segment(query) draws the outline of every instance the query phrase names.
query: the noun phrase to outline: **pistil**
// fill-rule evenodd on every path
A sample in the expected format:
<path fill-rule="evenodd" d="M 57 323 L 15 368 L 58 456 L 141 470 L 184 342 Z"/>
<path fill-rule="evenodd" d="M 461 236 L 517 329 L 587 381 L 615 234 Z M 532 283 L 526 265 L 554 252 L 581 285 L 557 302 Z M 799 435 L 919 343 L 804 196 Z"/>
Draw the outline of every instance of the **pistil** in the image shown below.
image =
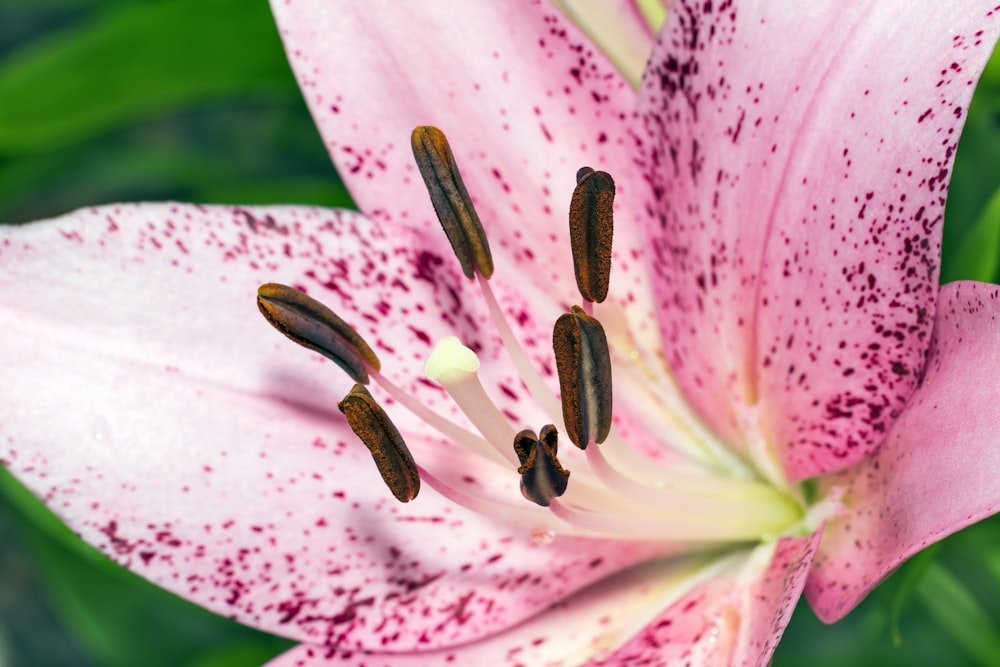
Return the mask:
<path fill-rule="evenodd" d="M 515 430 L 489 397 L 478 378 L 479 360 L 473 351 L 462 344 L 457 337 L 450 336 L 440 339 L 425 365 L 425 375 L 442 386 L 479 431 L 495 448 L 486 455 L 502 464 L 515 462 L 514 453 L 499 443 L 509 443 L 515 438 Z"/>

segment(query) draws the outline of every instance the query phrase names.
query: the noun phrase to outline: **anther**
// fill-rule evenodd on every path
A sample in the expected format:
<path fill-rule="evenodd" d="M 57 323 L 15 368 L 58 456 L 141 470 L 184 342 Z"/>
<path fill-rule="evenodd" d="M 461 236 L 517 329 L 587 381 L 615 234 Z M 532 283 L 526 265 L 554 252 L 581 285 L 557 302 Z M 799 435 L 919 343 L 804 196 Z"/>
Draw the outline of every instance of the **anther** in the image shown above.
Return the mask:
<path fill-rule="evenodd" d="M 298 290 L 281 284 L 269 283 L 258 287 L 257 305 L 260 311 L 270 324 L 294 342 L 320 353 L 335 362 L 356 382 L 366 385 L 369 381 L 368 369 L 381 370 L 380 362 L 374 352 L 354 329 L 321 303 Z"/>
<path fill-rule="evenodd" d="M 554 425 L 550 424 L 542 427 L 538 438 L 531 430 L 523 430 L 515 436 L 513 445 L 520 464 L 518 472 L 521 476 L 521 492 L 525 498 L 543 507 L 548 507 L 554 498 L 561 496 L 566 490 L 570 473 L 562 467 L 557 458 L 558 433 Z"/>
<path fill-rule="evenodd" d="M 417 467 L 402 437 L 383 409 L 377 404 L 371 394 L 360 384 L 356 384 L 337 406 L 345 416 L 351 428 L 370 451 L 380 475 L 395 497 L 401 502 L 408 502 L 417 496 L 420 488 L 420 479 Z"/>
<path fill-rule="evenodd" d="M 455 162 L 454 157 L 444 133 L 434 126 L 418 126 L 411 133 L 411 143 L 413 154 L 436 213 L 467 278 L 473 278 L 476 271 L 488 279 L 493 274 L 493 262 L 486 235 Z"/>
<path fill-rule="evenodd" d="M 591 442 L 603 443 L 610 431 L 612 418 L 612 381 L 610 355 L 606 335 L 599 321 L 583 312 L 578 306 L 574 306 L 571 313 L 564 314 L 556 322 L 553 332 L 553 345 L 560 385 L 563 417 L 569 439 L 582 450 Z"/>
<path fill-rule="evenodd" d="M 576 279 L 579 290 L 584 299 L 593 302 L 604 302 L 608 292 L 610 275 L 613 229 L 613 202 L 615 194 L 615 185 L 611 175 L 585 167 L 577 172 L 577 184 L 571 199 L 569 217 L 571 244 Z"/>

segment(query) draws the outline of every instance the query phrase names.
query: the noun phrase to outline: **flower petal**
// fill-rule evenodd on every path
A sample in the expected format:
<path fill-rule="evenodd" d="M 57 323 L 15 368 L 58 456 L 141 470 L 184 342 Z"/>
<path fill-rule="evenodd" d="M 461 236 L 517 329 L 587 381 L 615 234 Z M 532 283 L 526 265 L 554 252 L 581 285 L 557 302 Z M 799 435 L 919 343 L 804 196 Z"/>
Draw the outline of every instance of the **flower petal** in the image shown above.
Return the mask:
<path fill-rule="evenodd" d="M 708 579 L 703 569 L 700 580 L 683 562 L 652 564 L 619 575 L 599 583 L 508 632 L 456 649 L 406 654 L 366 653 L 301 645 L 269 663 L 267 667 L 446 667 L 457 665 L 576 667 L 625 667 L 632 664 L 659 667 L 687 664 L 703 667 L 766 666 L 797 601 L 818 541 L 818 534 L 810 538 L 781 540 L 772 560 L 763 567 L 728 567 Z M 751 579 L 740 575 L 753 568 L 761 570 Z M 668 605 L 664 612 L 654 611 L 661 605 Z"/>
<path fill-rule="evenodd" d="M 352 383 L 333 364 L 290 343 L 266 324 L 255 309 L 256 286 L 273 278 L 306 287 L 358 326 L 381 356 L 386 374 L 419 368 L 429 347 L 422 339 L 444 330 L 460 331 L 469 343 L 492 344 L 483 327 L 484 308 L 464 300 L 468 289 L 436 258 L 433 245 L 402 228 L 382 232 L 356 213 L 306 208 L 244 209 L 163 204 L 115 206 L 81 211 L 54 221 L 0 229 L 0 318 L 5 328 L 0 358 L 0 459 L 83 536 L 117 561 L 170 590 L 245 623 L 303 640 L 382 649 L 447 646 L 504 629 L 603 575 L 661 553 L 660 547 L 556 538 L 551 544 L 536 543 L 526 529 L 512 528 L 454 506 L 428 488 L 406 506 L 395 502 L 380 480 L 368 453 L 348 430 L 335 405 Z M 452 448 L 425 439 L 398 405 L 387 405 L 422 463 L 454 467 L 453 482 L 476 485 L 480 471 Z M 521 386 L 514 383 L 503 407 L 522 413 Z M 484 372 L 494 384 L 504 371 L 485 353 Z M 411 379 L 429 401 L 444 405 L 443 393 Z M 519 499 L 516 472 L 511 469 L 507 491 Z M 505 302 L 517 296 L 498 282 Z"/>
<path fill-rule="evenodd" d="M 661 217 L 650 228 L 658 303 L 670 361 L 685 391 L 706 419 L 726 438 L 773 450 L 793 481 L 852 464 L 877 447 L 914 387 L 928 341 L 935 302 L 944 196 L 959 130 L 978 75 L 992 49 L 1000 22 L 991 2 L 813 2 L 790 9 L 761 0 L 739 3 L 677 2 L 643 84 L 641 151 L 652 194 L 649 204 Z"/>
<path fill-rule="evenodd" d="M 612 297 L 634 309 L 643 308 L 633 319 L 647 331 L 650 327 L 647 276 L 633 253 L 643 246 L 637 219 L 648 214 L 640 209 L 627 130 L 637 96 L 624 78 L 570 21 L 545 3 L 427 2 L 415 4 L 357 2 L 332 4 L 323 0 L 293 0 L 272 3 L 293 69 L 337 167 L 361 210 L 377 221 L 439 227 L 415 166 L 408 141 L 415 125 L 435 125 L 445 132 L 492 244 L 499 276 L 517 273 L 520 281 L 533 281 L 564 305 L 579 302 L 572 271 L 567 214 L 578 168 L 587 165 L 610 172 L 619 183 Z"/>
<path fill-rule="evenodd" d="M 933 340 L 923 381 L 876 456 L 823 482 L 826 489 L 843 488 L 848 514 L 829 523 L 805 592 L 819 618 L 831 623 L 846 614 L 885 576 L 912 554 L 956 531 L 1000 510 L 1000 435 L 996 432 L 1000 417 L 996 368 L 1000 367 L 1000 287 L 970 282 L 948 284 L 942 289 Z"/>

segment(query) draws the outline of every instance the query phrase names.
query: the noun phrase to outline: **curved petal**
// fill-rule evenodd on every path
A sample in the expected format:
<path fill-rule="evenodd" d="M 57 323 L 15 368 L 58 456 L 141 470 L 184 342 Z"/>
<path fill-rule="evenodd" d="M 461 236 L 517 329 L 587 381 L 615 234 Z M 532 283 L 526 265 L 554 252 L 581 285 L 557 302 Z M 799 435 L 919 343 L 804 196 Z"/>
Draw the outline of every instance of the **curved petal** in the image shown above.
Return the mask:
<path fill-rule="evenodd" d="M 905 0 L 851 3 L 829 0 L 799 5 L 796 10 L 761 0 L 738 3 L 677 2 L 643 83 L 641 155 L 651 189 L 650 206 L 661 214 L 650 228 L 658 303 L 669 359 L 687 395 L 721 434 L 753 451 L 771 449 L 793 481 L 849 465 L 877 447 L 913 389 L 924 358 L 934 312 L 944 198 L 955 147 L 973 86 L 994 44 L 1000 22 L 991 2 L 947 1 L 914 5 Z"/>
<path fill-rule="evenodd" d="M 694 590 L 649 624 L 607 662 L 588 663 L 588 667 L 642 665 L 666 667 L 680 664 L 710 667 L 764 667 L 768 664 L 800 596 L 820 539 L 818 532 L 808 538 L 782 538 L 777 544 L 766 566 L 760 567 L 753 562 L 729 577 L 718 577 Z"/>
<path fill-rule="evenodd" d="M 612 297 L 635 312 L 636 331 L 653 335 L 646 272 L 635 256 L 642 247 L 638 219 L 649 214 L 640 208 L 627 131 L 637 96 L 624 78 L 570 21 L 544 3 L 422 2 L 418 4 L 362 1 L 332 4 L 323 0 L 274 1 L 272 5 L 293 69 L 337 167 L 361 210 L 377 221 L 439 227 L 412 158 L 409 136 L 416 125 L 437 125 L 448 135 L 458 163 L 492 244 L 499 276 L 518 274 L 518 280 L 533 281 L 563 304 L 578 303 L 569 247 L 567 214 L 577 169 L 585 165 L 606 170 L 617 180 L 615 250 Z"/>
<path fill-rule="evenodd" d="M 382 357 L 387 374 L 412 371 L 424 363 L 424 337 L 459 329 L 470 343 L 492 344 L 481 328 L 485 316 L 452 271 L 441 267 L 419 233 L 381 232 L 355 213 L 306 208 L 243 209 L 162 204 L 118 206 L 81 211 L 54 221 L 0 230 L 0 314 L 5 330 L 0 356 L 0 459 L 79 533 L 119 562 L 182 596 L 257 627 L 308 641 L 397 650 L 450 645 L 504 629 L 596 579 L 662 551 L 652 546 L 556 538 L 548 545 L 529 534 L 454 506 L 428 488 L 406 506 L 394 502 L 375 472 L 370 455 L 347 430 L 335 406 L 351 384 L 334 365 L 289 343 L 264 323 L 253 304 L 257 285 L 270 279 L 304 285 L 357 325 Z M 458 483 L 475 484 L 478 472 L 455 452 L 416 435 L 410 440 L 419 462 L 435 455 Z M 505 370 L 484 352 L 485 381 L 498 382 Z M 504 408 L 521 412 L 520 385 L 512 384 Z M 411 430 L 414 421 L 390 404 L 392 417 Z M 438 391 L 424 387 L 424 398 L 445 408 Z M 513 470 L 505 489 L 519 497 Z M 515 305 L 520 297 L 507 290 L 501 297 Z"/>
<path fill-rule="evenodd" d="M 375 654 L 300 645 L 270 663 L 267 667 L 448 667 L 455 665 L 578 667 L 625 667 L 632 664 L 659 667 L 690 664 L 700 667 L 766 666 L 799 596 L 819 535 L 808 539 L 782 539 L 769 565 L 737 567 L 727 558 L 727 567 L 692 574 L 685 563 L 651 564 L 607 579 L 513 629 L 487 640 L 451 650 L 400 654 Z M 747 571 L 757 572 L 748 579 Z"/>
<path fill-rule="evenodd" d="M 829 522 L 805 592 L 818 616 L 830 623 L 851 610 L 876 584 L 909 556 L 946 536 L 1000 510 L 1000 447 L 997 369 L 1000 365 L 1000 286 L 968 282 L 943 287 L 925 377 L 882 448 L 870 459 L 823 482 L 826 488 L 843 488 L 847 515 Z"/>

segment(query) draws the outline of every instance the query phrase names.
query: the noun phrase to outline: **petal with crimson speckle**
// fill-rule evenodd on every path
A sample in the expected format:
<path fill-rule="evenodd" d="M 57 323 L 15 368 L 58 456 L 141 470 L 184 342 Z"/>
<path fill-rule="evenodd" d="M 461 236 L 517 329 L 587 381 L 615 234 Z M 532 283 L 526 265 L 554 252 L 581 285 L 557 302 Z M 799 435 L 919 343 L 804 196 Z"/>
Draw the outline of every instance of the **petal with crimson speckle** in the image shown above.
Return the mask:
<path fill-rule="evenodd" d="M 421 233 L 382 232 L 356 213 L 307 208 L 246 208 L 148 204 L 87 209 L 53 221 L 0 229 L 3 338 L 0 373 L 19 380 L 0 384 L 0 456 L 9 469 L 87 540 L 129 568 L 193 601 L 256 627 L 308 641 L 383 648 L 443 647 L 504 629 L 604 575 L 663 551 L 653 547 L 566 539 L 539 546 L 526 534 L 455 506 L 431 491 L 404 507 L 394 501 L 379 479 L 367 451 L 348 430 L 335 407 L 351 383 L 332 363 L 291 343 L 270 328 L 255 310 L 256 287 L 273 278 L 308 288 L 358 325 L 382 356 L 383 364 L 407 373 L 422 364 L 420 327 L 430 336 L 457 327 L 470 340 L 485 343 L 483 306 L 454 309 L 467 295 L 455 272 L 425 258 Z M 390 406 L 417 457 L 444 450 L 398 406 Z M 504 408 L 521 413 L 520 384 L 495 394 Z M 482 370 L 492 389 L 508 370 L 489 354 Z M 478 485 L 492 474 L 469 465 L 459 483 Z M 425 400 L 447 411 L 442 392 L 422 385 Z M 542 577 L 536 563 L 545 562 L 560 574 Z M 508 493 L 516 498 L 518 477 L 511 471 Z M 523 335 L 533 326 L 530 316 L 517 326 Z M 504 302 L 516 298 L 498 283 Z"/>
<path fill-rule="evenodd" d="M 936 296 L 944 197 L 955 147 L 974 84 L 993 47 L 1000 24 L 993 2 L 812 2 L 808 13 L 790 12 L 771 2 L 709 3 L 679 0 L 673 8 L 643 84 L 641 155 L 652 190 L 651 209 L 662 213 L 650 223 L 658 307 L 669 360 L 686 394 L 710 423 L 731 442 L 739 442 L 744 410 L 755 410 L 764 441 L 775 450 L 793 482 L 852 464 L 877 448 L 914 387 L 929 339 Z M 748 55 L 767 52 L 766 66 Z"/>
<path fill-rule="evenodd" d="M 829 522 L 806 592 L 819 618 L 831 623 L 846 614 L 884 577 L 911 555 L 948 535 L 1000 510 L 1000 438 L 998 434 L 1000 382 L 996 371 L 1000 366 L 1000 286 L 962 281 L 942 287 L 933 342 L 922 382 L 877 455 L 823 482 L 826 487 L 842 486 L 849 514 Z"/>
<path fill-rule="evenodd" d="M 300 646 L 276 658 L 267 667 L 449 667 L 453 665 L 487 665 L 498 667 L 625 667 L 632 664 L 653 667 L 737 667 L 766 665 L 799 597 L 818 539 L 818 534 L 810 538 L 780 540 L 770 563 L 746 565 L 750 551 L 728 561 L 727 566 L 699 575 L 685 562 L 650 564 L 607 579 L 513 629 L 467 647 L 402 655 Z"/>

